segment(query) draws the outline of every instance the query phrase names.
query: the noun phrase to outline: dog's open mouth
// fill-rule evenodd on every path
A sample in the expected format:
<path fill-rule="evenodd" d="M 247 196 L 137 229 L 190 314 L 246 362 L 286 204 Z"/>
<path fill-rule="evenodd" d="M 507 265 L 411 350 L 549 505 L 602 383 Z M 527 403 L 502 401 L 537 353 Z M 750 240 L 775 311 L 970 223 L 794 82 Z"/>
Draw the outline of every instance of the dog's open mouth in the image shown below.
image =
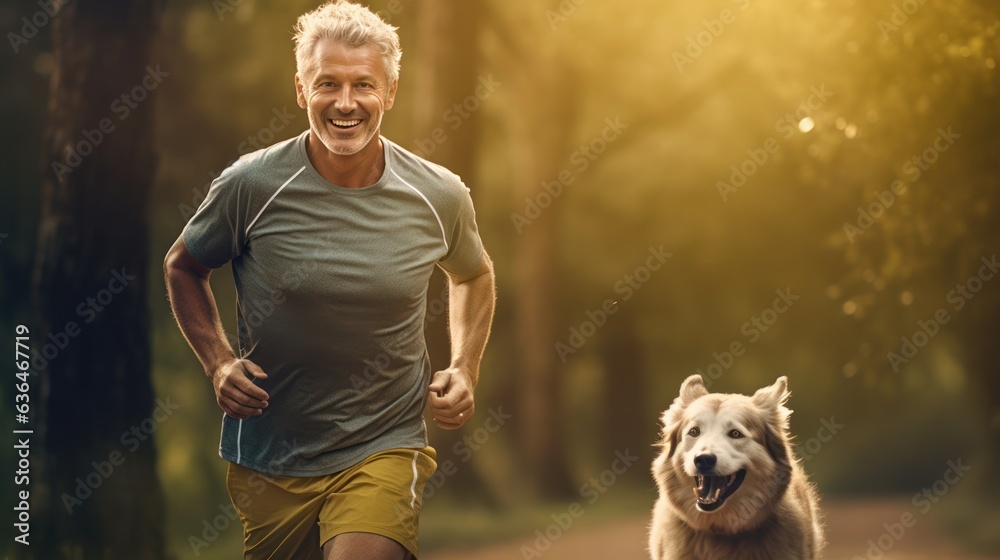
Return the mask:
<path fill-rule="evenodd" d="M 726 499 L 738 490 L 746 475 L 746 470 L 742 469 L 737 472 L 726 476 L 700 475 L 695 476 L 695 485 L 694 492 L 699 509 L 706 512 L 711 512 L 722 506 Z"/>

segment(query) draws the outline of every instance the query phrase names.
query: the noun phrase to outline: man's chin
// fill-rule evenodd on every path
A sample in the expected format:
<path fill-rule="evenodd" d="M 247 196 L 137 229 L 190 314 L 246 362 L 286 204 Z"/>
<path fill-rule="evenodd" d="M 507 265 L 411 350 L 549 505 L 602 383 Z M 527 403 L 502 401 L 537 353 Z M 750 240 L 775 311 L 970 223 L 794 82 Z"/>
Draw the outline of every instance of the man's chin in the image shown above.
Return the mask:
<path fill-rule="evenodd" d="M 349 156 L 354 155 L 362 151 L 372 140 L 375 136 L 374 133 L 367 137 L 361 135 L 346 139 L 338 138 L 335 135 L 327 134 L 318 135 L 321 142 L 330 153 L 340 156 Z"/>

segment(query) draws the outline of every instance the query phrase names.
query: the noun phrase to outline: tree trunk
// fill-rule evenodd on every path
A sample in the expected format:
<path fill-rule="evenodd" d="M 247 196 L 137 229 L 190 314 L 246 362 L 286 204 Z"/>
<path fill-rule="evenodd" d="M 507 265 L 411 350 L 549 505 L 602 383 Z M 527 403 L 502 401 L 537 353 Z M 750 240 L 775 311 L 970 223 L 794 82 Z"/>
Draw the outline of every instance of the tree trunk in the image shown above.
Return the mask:
<path fill-rule="evenodd" d="M 984 501 L 990 501 L 1000 497 L 1000 488 L 991 481 L 1000 468 L 1000 357 L 995 350 L 996 334 L 1000 325 L 1000 305 L 984 301 L 982 305 L 970 305 L 968 321 L 959 322 L 956 326 L 966 331 L 960 337 L 965 341 L 968 354 L 965 360 L 970 378 L 972 391 L 982 407 L 987 434 L 986 446 L 980 459 L 983 463 L 977 471 L 985 474 L 980 488 L 983 492 Z"/>
<path fill-rule="evenodd" d="M 516 293 L 509 300 L 513 301 L 517 351 L 516 384 L 517 406 L 514 412 L 519 431 L 523 469 L 529 489 L 535 495 L 555 499 L 575 497 L 575 485 L 569 473 L 566 440 L 562 371 L 557 363 L 556 342 L 565 329 L 554 321 L 559 306 L 556 285 L 558 257 L 555 248 L 560 201 L 552 196 L 551 204 L 532 222 L 523 226 L 516 240 Z M 540 53 L 521 59 L 523 63 L 505 76 L 512 82 L 510 95 L 514 98 L 509 114 L 515 157 L 513 174 L 519 209 L 543 191 L 542 183 L 558 181 L 559 173 L 567 169 L 572 131 L 577 115 L 573 90 L 578 87 L 571 67 L 554 52 Z"/>
<path fill-rule="evenodd" d="M 480 4 L 475 2 L 453 2 L 445 0 L 423 0 L 419 5 L 416 21 L 418 59 L 412 75 L 415 89 L 414 128 L 416 139 L 412 147 L 417 154 L 443 166 L 462 177 L 476 199 L 475 169 L 476 144 L 481 116 L 475 113 L 482 101 L 475 93 L 478 83 L 479 62 L 478 35 L 480 16 Z M 431 437 L 439 453 L 439 462 L 450 460 L 456 462 L 457 469 L 448 480 L 448 493 L 460 499 L 496 505 L 498 500 L 484 474 L 478 470 L 476 460 L 464 465 L 457 463 L 468 455 L 457 456 L 452 449 L 487 417 L 488 403 L 479 398 L 477 402 L 478 413 L 463 429 L 456 431 L 436 430 Z M 441 300 L 447 304 L 447 279 L 440 270 L 435 270 L 430 282 L 428 304 L 428 318 L 434 319 L 426 324 L 426 337 L 434 371 L 448 367 L 450 360 L 450 343 L 447 328 L 447 311 L 442 312 Z"/>
<path fill-rule="evenodd" d="M 656 441 L 658 433 L 657 415 L 645 406 L 646 394 L 644 349 L 635 325 L 635 312 L 628 306 L 621 306 L 613 320 L 615 325 L 608 325 L 602 335 L 600 351 L 603 368 L 605 412 L 603 416 L 604 438 L 603 452 L 611 456 L 618 450 L 639 457 L 637 464 L 646 466 L 652 462 L 654 448 L 650 443 Z"/>
<path fill-rule="evenodd" d="M 426 0 L 417 7 L 418 50 L 420 54 L 416 67 L 412 71 L 415 102 L 414 113 L 416 141 L 410 147 L 420 156 L 446 167 L 463 178 L 475 196 L 474 173 L 475 161 L 475 143 L 478 125 L 474 114 L 456 121 L 444 115 L 462 115 L 452 110 L 453 105 L 461 102 L 475 91 L 478 69 L 477 30 L 479 18 L 478 6 L 475 2 L 455 3 L 442 0 Z M 447 321 L 434 321 L 427 329 L 428 344 L 435 370 L 447 367 L 450 361 Z M 436 270 L 429 293 L 429 307 L 445 288 L 444 275 Z M 435 310 L 429 309 L 429 316 Z"/>
<path fill-rule="evenodd" d="M 156 451 L 152 438 L 157 422 L 168 419 L 174 404 L 166 398 L 156 415 L 150 373 L 149 319 L 147 305 L 147 196 L 154 178 L 152 92 L 167 75 L 149 55 L 162 10 L 158 1 L 68 2 L 52 20 L 54 66 L 51 81 L 41 219 L 33 283 L 36 322 L 31 325 L 35 382 L 39 389 L 32 491 L 33 523 L 28 557 L 43 559 L 164 559 L 164 497 L 156 475 Z"/>

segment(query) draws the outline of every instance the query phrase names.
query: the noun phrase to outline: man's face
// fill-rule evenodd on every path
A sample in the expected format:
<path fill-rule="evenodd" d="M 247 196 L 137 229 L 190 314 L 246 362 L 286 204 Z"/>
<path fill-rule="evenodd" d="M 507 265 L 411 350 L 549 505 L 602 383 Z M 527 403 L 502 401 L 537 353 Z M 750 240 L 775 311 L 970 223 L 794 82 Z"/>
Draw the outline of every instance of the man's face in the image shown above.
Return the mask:
<path fill-rule="evenodd" d="M 316 45 L 310 63 L 295 76 L 298 106 L 307 110 L 311 131 L 330 152 L 339 155 L 352 155 L 358 153 L 378 134 L 383 114 L 392 107 L 397 83 L 388 84 L 381 56 L 374 45 L 350 47 L 330 39 L 321 39 Z"/>

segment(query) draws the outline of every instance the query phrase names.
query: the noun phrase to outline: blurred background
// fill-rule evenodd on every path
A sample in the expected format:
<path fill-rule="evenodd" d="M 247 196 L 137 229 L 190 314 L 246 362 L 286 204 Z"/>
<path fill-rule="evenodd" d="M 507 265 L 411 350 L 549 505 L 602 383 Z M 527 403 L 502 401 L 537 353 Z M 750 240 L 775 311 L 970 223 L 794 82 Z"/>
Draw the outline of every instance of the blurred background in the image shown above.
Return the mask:
<path fill-rule="evenodd" d="M 494 1 L 390 0 L 365 2 L 398 27 L 404 51 L 397 104 L 382 123 L 385 137 L 460 174 L 472 191 L 482 237 L 496 265 L 499 298 L 494 332 L 483 363 L 475 418 L 456 434 L 429 427 L 440 469 L 425 491 L 420 533 L 427 558 L 644 558 L 645 528 L 657 492 L 649 473 L 662 413 L 690 373 L 711 378 L 712 391 L 749 393 L 787 374 L 798 454 L 821 491 L 828 516 L 829 558 L 1000 558 L 1000 488 L 993 479 L 1000 464 L 1000 277 L 1000 219 L 999 11 L 989 0 L 824 1 L 712 0 L 695 3 L 630 0 Z M 53 18 L 44 2 L 0 2 L 0 25 L 10 44 L 3 57 L 0 231 L 0 332 L 12 342 L 19 323 L 31 330 L 31 548 L 5 537 L 0 548 L 19 558 L 236 558 L 243 537 L 225 491 L 225 463 L 218 457 L 219 413 L 209 382 L 171 319 L 162 278 L 161 259 L 220 172 L 244 153 L 299 134 L 309 126 L 294 97 L 291 31 L 296 17 L 318 2 L 251 0 L 69 3 Z M 429 292 L 427 335 L 436 367 L 448 363 L 444 282 L 436 276 Z M 228 267 L 213 274 L 212 283 L 228 332 L 235 333 L 235 291 Z M 15 419 L 16 379 L 6 375 L 4 429 L 24 429 Z M 17 505 L 18 482 L 0 485 L 2 503 Z M 16 471 L 16 451 L 5 443 L 0 455 Z M 901 534 L 893 529 L 908 512 L 918 520 Z"/>

